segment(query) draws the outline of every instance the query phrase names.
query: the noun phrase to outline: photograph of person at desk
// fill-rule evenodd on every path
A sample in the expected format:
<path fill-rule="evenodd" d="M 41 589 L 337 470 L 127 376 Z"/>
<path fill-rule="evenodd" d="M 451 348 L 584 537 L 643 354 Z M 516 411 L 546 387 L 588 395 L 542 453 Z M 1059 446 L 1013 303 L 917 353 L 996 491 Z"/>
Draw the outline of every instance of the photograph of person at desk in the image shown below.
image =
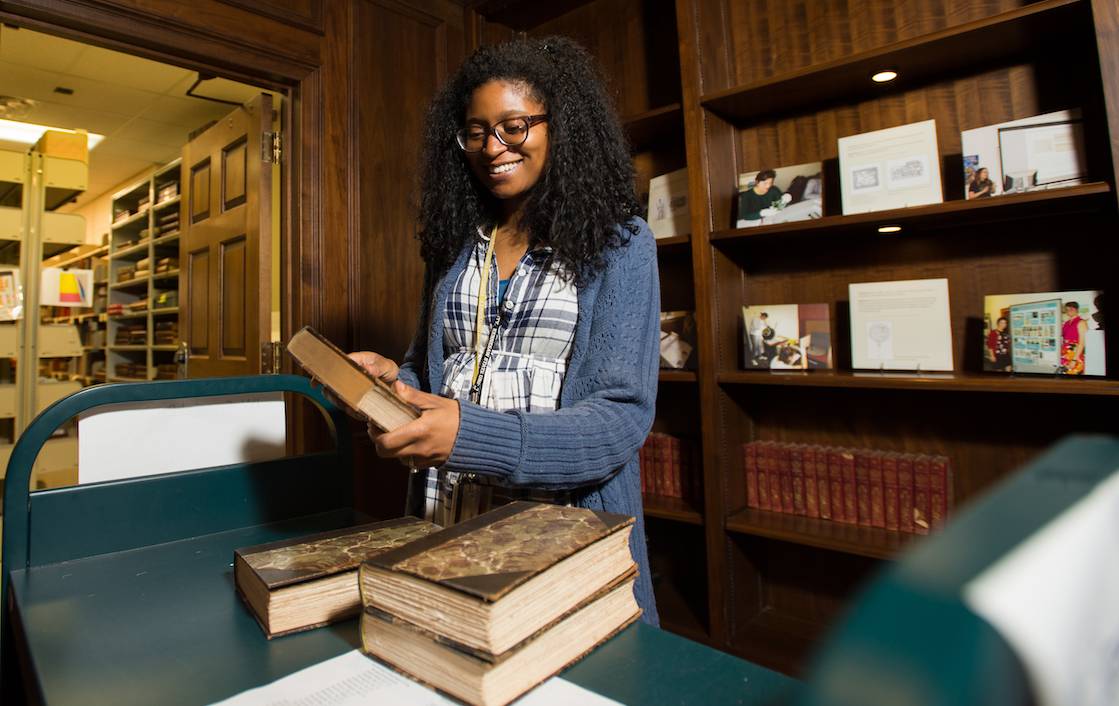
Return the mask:
<path fill-rule="evenodd" d="M 743 367 L 747 369 L 796 370 L 826 369 L 832 366 L 830 327 L 827 304 L 787 305 L 762 305 L 743 307 L 744 341 Z"/>

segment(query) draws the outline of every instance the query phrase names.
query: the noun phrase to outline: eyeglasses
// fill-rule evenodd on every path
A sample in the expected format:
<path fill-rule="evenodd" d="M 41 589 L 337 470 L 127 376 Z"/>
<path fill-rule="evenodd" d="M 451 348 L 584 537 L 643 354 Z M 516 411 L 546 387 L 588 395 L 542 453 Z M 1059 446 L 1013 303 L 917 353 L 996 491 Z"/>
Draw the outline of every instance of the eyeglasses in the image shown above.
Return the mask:
<path fill-rule="evenodd" d="M 475 153 L 483 150 L 488 138 L 491 134 L 503 145 L 512 147 L 522 144 L 526 141 L 531 126 L 549 119 L 547 114 L 508 118 L 489 127 L 478 124 L 472 124 L 455 132 L 458 145 L 467 153 Z"/>

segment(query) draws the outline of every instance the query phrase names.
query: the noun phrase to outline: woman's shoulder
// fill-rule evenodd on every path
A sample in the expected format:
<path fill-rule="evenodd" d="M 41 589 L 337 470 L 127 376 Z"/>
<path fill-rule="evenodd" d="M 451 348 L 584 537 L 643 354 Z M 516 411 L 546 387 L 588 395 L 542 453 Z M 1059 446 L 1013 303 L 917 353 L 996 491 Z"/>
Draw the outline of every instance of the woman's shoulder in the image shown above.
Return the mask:
<path fill-rule="evenodd" d="M 609 266 L 615 264 L 655 261 L 656 255 L 656 245 L 654 236 L 648 224 L 643 218 L 634 216 L 625 223 L 614 226 L 620 235 L 620 244 L 616 247 L 608 248 L 605 254 Z"/>

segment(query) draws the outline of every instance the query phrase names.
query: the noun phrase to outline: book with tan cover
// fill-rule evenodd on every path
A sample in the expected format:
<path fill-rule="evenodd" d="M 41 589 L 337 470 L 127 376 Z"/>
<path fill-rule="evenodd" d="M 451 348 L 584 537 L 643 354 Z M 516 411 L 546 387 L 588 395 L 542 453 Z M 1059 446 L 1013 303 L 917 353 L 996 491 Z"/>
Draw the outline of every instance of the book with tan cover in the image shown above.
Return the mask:
<path fill-rule="evenodd" d="M 520 501 L 514 502 L 381 555 L 361 564 L 360 582 L 363 604 L 463 645 L 493 656 L 504 652 L 635 568 L 628 541 L 634 518 L 586 509 Z"/>
<path fill-rule="evenodd" d="M 318 381 L 334 393 L 337 398 L 356 411 L 362 414 L 383 431 L 390 431 L 418 417 L 419 411 L 399 397 L 386 382 L 373 376 L 323 336 L 308 326 L 296 333 L 289 342 L 287 348 L 294 359 Z"/>
<path fill-rule="evenodd" d="M 237 589 L 269 638 L 318 626 L 357 614 L 361 606 L 357 580 L 357 567 L 363 561 L 438 531 L 439 526 L 411 517 L 405 517 L 237 549 L 234 553 L 234 576 Z"/>

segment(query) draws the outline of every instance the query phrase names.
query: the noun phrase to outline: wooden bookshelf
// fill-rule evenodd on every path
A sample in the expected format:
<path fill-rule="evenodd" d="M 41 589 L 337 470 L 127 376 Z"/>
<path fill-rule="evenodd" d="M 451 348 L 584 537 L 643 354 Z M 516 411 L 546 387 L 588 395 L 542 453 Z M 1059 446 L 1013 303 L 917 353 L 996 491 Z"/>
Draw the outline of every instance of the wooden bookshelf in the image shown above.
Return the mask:
<path fill-rule="evenodd" d="M 1104 430 L 1119 410 L 1119 342 L 1109 340 L 1111 377 L 1090 379 L 984 374 L 979 356 L 983 294 L 1119 288 L 1111 241 L 1119 226 L 1115 181 L 1119 162 L 1119 18 L 1093 15 L 1103 4 L 1080 0 L 997 0 L 963 5 L 934 0 L 875 3 L 788 3 L 777 0 L 572 0 L 533 9 L 503 0 L 484 0 L 466 5 L 477 21 L 479 43 L 516 35 L 566 34 L 579 40 L 599 59 L 631 142 L 638 195 L 646 194 L 651 177 L 687 167 L 692 217 L 688 235 L 657 241 L 662 311 L 696 311 L 695 371 L 660 371 L 655 430 L 685 439 L 699 450 L 703 503 L 645 497 L 651 562 L 664 626 L 794 675 L 864 581 L 918 537 L 747 508 L 741 444 L 761 440 L 943 454 L 952 461 L 957 504 L 964 504 L 1067 432 Z M 850 369 L 847 299 L 849 283 L 948 277 L 955 367 L 950 373 L 861 372 Z M 1076 106 L 1083 111 L 1089 180 L 1075 187 L 963 201 L 961 131 Z M 935 118 L 945 203 L 865 214 L 841 214 L 836 143 L 840 137 Z M 801 373 L 739 370 L 743 304 L 828 302 L 836 370 Z M 823 163 L 824 218 L 741 230 L 732 226 L 738 174 L 748 171 L 811 162 Z M 1050 60 L 1056 35 L 1071 54 L 1059 66 Z M 870 74 L 889 67 L 900 74 L 892 83 L 874 84 Z M 1062 413 L 1039 420 L 1038 404 L 1058 405 Z M 880 235 L 881 225 L 901 225 L 897 235 Z"/>
<path fill-rule="evenodd" d="M 660 141 L 681 140 L 683 135 L 683 111 L 680 103 L 674 103 L 670 105 L 623 118 L 622 122 L 632 149 L 638 152 L 648 148 Z"/>
<path fill-rule="evenodd" d="M 700 99 L 704 107 L 739 125 L 770 115 L 785 115 L 838 102 L 848 105 L 894 92 L 905 91 L 948 75 L 974 72 L 978 66 L 998 66 L 1051 46 L 1052 37 L 1063 32 L 1075 21 L 1083 21 L 1087 3 L 1077 0 L 1043 0 L 1030 5 L 866 51 L 782 73 L 757 81 L 710 93 Z M 897 71 L 898 79 L 879 85 L 870 81 L 872 74 L 885 69 Z"/>
<path fill-rule="evenodd" d="M 689 502 L 680 498 L 664 496 L 644 495 L 642 499 L 646 516 L 698 525 L 703 525 L 703 515 Z"/>
<path fill-rule="evenodd" d="M 858 233 L 880 237 L 902 238 L 917 232 L 957 230 L 961 225 L 975 226 L 996 223 L 1011 223 L 1041 217 L 1049 218 L 1073 214 L 1098 212 L 1112 197 L 1112 187 L 1105 181 L 972 201 L 950 200 L 940 204 L 849 215 L 833 215 L 811 220 L 746 228 L 713 231 L 710 237 L 712 242 L 724 247 L 756 239 L 780 238 L 784 241 L 813 237 L 829 237 Z M 886 225 L 897 225 L 903 228 L 899 233 L 884 236 L 876 229 Z"/>
<path fill-rule="evenodd" d="M 726 522 L 726 529 L 731 532 L 762 537 L 872 558 L 891 559 L 914 539 L 920 536 L 877 528 L 836 522 L 795 515 L 771 512 L 752 508 L 746 508 L 730 515 Z"/>
<path fill-rule="evenodd" d="M 698 377 L 696 372 L 687 370 L 681 370 L 661 369 L 659 373 L 659 380 L 662 382 L 696 382 Z"/>
<path fill-rule="evenodd" d="M 1009 375 L 970 373 L 912 373 L 861 371 L 816 371 L 804 372 L 737 371 L 718 374 L 718 382 L 725 385 L 783 386 L 915 391 L 966 392 L 1086 396 L 1119 396 L 1119 380 L 1103 378 L 1085 378 L 1065 376 Z"/>

